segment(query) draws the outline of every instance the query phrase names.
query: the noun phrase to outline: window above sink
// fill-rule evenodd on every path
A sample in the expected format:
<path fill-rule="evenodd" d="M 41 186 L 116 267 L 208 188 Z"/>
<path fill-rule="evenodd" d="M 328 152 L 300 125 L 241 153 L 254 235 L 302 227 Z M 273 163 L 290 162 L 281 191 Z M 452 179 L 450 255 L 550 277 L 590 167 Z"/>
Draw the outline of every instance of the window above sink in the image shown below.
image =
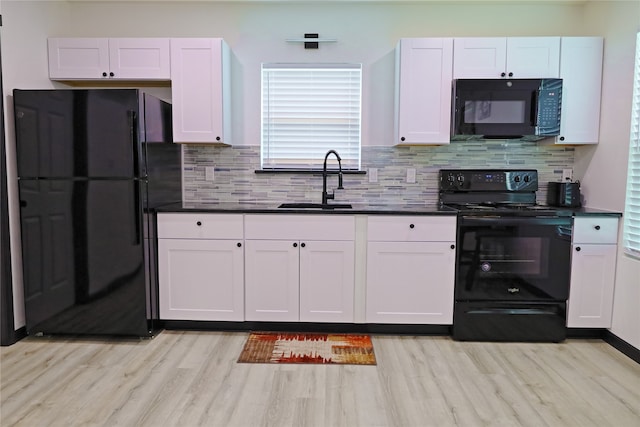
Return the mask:
<path fill-rule="evenodd" d="M 263 171 L 321 170 L 325 153 L 332 148 L 338 151 L 342 157 L 342 171 L 359 171 L 361 159 L 361 86 L 362 68 L 361 64 L 262 64 L 262 116 L 261 167 Z M 336 162 L 331 160 L 332 169 Z"/>

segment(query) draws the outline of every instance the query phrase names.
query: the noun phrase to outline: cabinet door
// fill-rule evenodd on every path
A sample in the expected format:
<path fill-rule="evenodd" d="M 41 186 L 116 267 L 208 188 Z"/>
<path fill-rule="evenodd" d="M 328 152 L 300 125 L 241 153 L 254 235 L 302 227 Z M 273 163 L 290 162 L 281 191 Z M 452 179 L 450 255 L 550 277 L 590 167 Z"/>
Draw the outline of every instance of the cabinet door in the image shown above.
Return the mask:
<path fill-rule="evenodd" d="M 586 215 L 574 217 L 573 223 L 572 244 L 617 244 L 619 222 L 619 218 L 615 216 Z"/>
<path fill-rule="evenodd" d="M 227 50 L 222 39 L 186 39 L 171 39 L 171 69 L 174 142 L 211 143 L 229 143 L 229 139 L 224 130 L 228 106 L 224 105 L 225 99 L 223 95 L 227 82 L 223 78 L 223 66 L 227 67 L 228 61 L 223 61 L 223 55 L 226 55 Z"/>
<path fill-rule="evenodd" d="M 249 321 L 299 321 L 299 245 L 298 241 L 278 240 L 245 240 L 245 247 L 245 319 Z"/>
<path fill-rule="evenodd" d="M 515 38 L 455 38 L 454 43 L 454 78 L 557 78 L 559 74 L 560 37 L 517 37 Z"/>
<path fill-rule="evenodd" d="M 301 242 L 300 255 L 300 321 L 309 322 L 354 322 L 354 292 L 355 276 L 354 260 L 355 254 L 353 241 L 308 241 Z"/>
<path fill-rule="evenodd" d="M 244 281 L 243 249 L 240 241 L 232 240 L 198 240 L 176 239 L 158 239 L 159 290 L 160 318 L 169 320 L 244 321 L 243 285 Z"/>
<path fill-rule="evenodd" d="M 109 52 L 110 76 L 117 79 L 156 80 L 170 80 L 170 47 L 168 38 L 114 38 L 109 40 Z"/>
<path fill-rule="evenodd" d="M 448 324 L 452 324 L 453 318 L 455 258 L 455 249 L 452 248 L 453 242 L 369 242 L 367 249 L 366 318 L 367 323 Z"/>
<path fill-rule="evenodd" d="M 400 40 L 397 51 L 396 90 L 396 144 L 446 144 L 450 143 L 451 101 L 451 89 L 453 58 L 453 38 L 421 38 L 419 39 L 404 39 Z"/>
<path fill-rule="evenodd" d="M 560 37 L 516 37 L 507 39 L 506 71 L 507 75 L 516 78 L 558 78 L 560 75 L 559 69 L 560 57 Z"/>
<path fill-rule="evenodd" d="M 600 328 L 607 328 L 611 327 L 617 245 L 580 244 L 573 246 L 570 293 L 569 298 L 567 327 Z"/>
<path fill-rule="evenodd" d="M 109 66 L 109 44 L 107 38 L 48 38 L 48 47 L 49 73 L 50 79 L 78 80 L 108 78 Z"/>
<path fill-rule="evenodd" d="M 602 77 L 603 43 L 602 37 L 563 37 L 561 41 L 562 51 L 560 62 L 560 76 L 563 80 L 563 88 L 561 122 L 561 135 L 556 138 L 555 142 L 561 144 L 597 144 L 599 140 L 600 106 Z"/>
<path fill-rule="evenodd" d="M 502 37 L 492 38 L 477 38 L 455 38 L 453 56 L 454 60 L 453 79 L 470 78 L 501 78 L 506 66 L 506 38 Z"/>

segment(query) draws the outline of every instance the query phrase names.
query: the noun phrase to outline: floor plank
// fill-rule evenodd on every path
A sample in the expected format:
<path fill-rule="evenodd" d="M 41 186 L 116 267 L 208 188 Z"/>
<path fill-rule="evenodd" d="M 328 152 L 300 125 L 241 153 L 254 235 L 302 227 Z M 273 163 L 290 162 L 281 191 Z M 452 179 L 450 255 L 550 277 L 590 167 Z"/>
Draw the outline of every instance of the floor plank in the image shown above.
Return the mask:
<path fill-rule="evenodd" d="M 317 426 L 439 426 L 595 426 L 640 427 L 640 366 L 601 340 L 575 339 L 558 344 L 456 342 L 449 337 L 374 335 L 373 342 L 378 366 L 338 365 L 298 365 L 240 364 L 236 362 L 248 334 L 240 332 L 188 331 L 164 331 L 151 340 L 97 340 L 30 337 L 0 350 L 0 425 L 5 426 Z"/>

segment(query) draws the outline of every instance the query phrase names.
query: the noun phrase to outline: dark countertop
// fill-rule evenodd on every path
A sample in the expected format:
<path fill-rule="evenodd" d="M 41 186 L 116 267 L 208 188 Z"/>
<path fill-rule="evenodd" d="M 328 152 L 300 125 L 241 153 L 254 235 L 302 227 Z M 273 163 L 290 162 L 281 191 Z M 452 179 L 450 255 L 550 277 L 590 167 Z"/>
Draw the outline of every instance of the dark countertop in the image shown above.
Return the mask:
<path fill-rule="evenodd" d="M 573 211 L 573 216 L 588 216 L 592 215 L 603 216 L 614 216 L 621 217 L 623 213 L 619 212 L 606 210 L 594 208 L 584 207 L 578 208 L 567 208 Z"/>
<path fill-rule="evenodd" d="M 190 202 L 166 205 L 156 208 L 156 212 L 163 213 L 275 213 L 289 214 L 291 213 L 302 214 L 362 214 L 373 215 L 377 214 L 400 215 L 456 215 L 457 211 L 451 208 L 441 207 L 436 204 L 410 205 L 362 204 L 352 204 L 352 209 L 289 208 L 277 208 L 281 203 L 232 203 Z"/>
<path fill-rule="evenodd" d="M 277 208 L 281 203 L 254 203 L 204 202 L 189 202 L 187 203 L 176 203 L 157 207 L 155 212 L 174 213 L 250 213 L 315 214 L 342 214 L 391 215 L 456 215 L 457 210 L 447 207 L 441 207 L 437 204 L 411 205 L 393 205 L 372 203 L 368 204 L 353 204 L 351 209 L 340 208 L 332 209 L 308 208 Z M 593 215 L 604 216 L 614 216 L 621 217 L 623 213 L 588 207 L 578 208 L 556 208 L 560 210 L 572 212 L 568 216 L 589 216 Z"/>

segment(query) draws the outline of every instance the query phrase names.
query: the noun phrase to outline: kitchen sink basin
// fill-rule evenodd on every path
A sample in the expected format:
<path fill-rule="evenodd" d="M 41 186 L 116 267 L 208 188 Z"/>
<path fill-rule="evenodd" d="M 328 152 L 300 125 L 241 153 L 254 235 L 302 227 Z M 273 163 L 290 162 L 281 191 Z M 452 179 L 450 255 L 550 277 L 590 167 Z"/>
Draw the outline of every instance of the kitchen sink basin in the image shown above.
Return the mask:
<path fill-rule="evenodd" d="M 351 209 L 353 205 L 349 204 L 341 204 L 337 203 L 333 204 L 311 203 L 283 203 L 277 207 L 279 208 L 288 209 Z"/>

